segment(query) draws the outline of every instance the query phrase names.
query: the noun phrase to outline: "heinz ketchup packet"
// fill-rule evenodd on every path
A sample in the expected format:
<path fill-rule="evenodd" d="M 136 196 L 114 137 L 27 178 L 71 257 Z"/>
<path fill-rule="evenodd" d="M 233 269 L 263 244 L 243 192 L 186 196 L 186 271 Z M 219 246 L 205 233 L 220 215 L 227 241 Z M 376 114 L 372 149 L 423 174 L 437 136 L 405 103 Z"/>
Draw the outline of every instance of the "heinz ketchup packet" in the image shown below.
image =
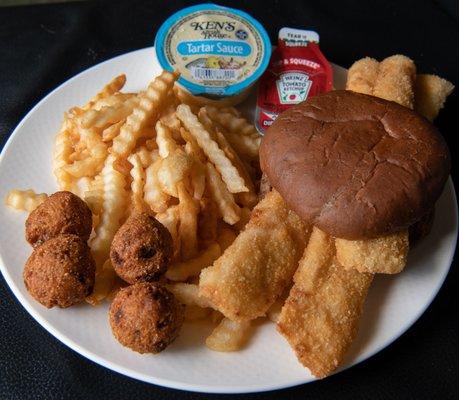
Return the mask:
<path fill-rule="evenodd" d="M 309 97 L 332 89 L 332 70 L 329 63 L 321 52 L 319 46 L 319 35 L 313 31 L 286 28 L 282 28 L 279 32 L 277 48 L 273 51 L 268 68 L 262 76 L 259 83 L 256 113 L 256 127 L 262 134 L 272 124 L 279 114 L 294 105 L 304 101 Z"/>

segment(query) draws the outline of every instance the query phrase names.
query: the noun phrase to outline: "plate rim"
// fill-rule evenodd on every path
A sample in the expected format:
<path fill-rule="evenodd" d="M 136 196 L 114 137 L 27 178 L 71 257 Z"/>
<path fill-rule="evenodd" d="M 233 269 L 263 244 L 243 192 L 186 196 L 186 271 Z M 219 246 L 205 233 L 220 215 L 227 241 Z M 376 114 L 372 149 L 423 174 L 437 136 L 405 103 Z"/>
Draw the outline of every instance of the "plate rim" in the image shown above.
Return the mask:
<path fill-rule="evenodd" d="M 277 384 L 265 385 L 261 388 L 248 385 L 235 387 L 231 386 L 213 386 L 188 383 L 151 376 L 123 367 L 116 363 L 99 356 L 91 351 L 87 350 L 67 336 L 62 333 L 33 309 L 30 300 L 23 296 L 8 272 L 1 254 L 0 255 L 0 270 L 9 288 L 21 305 L 38 324 L 63 344 L 85 358 L 97 364 L 121 375 L 147 383 L 178 390 L 203 393 L 233 394 L 252 393 L 259 393 L 283 389 L 314 382 L 319 379 L 305 381 L 300 379 L 287 384 Z M 416 313 L 408 324 L 392 338 L 369 352 L 367 356 L 356 362 L 338 369 L 331 376 L 337 374 L 368 360 L 387 347 L 391 345 L 409 330 L 427 310 L 435 299 L 449 274 L 456 250 L 459 231 L 458 205 L 454 183 L 450 175 L 443 190 L 451 190 L 455 206 L 452 210 L 455 221 L 455 244 L 451 248 L 447 258 L 449 266 L 443 273 L 425 306 Z M 154 46 L 129 51 L 110 58 L 81 71 L 63 82 L 49 92 L 43 97 L 23 116 L 6 141 L 0 155 L 0 168 L 13 140 L 27 120 L 35 111 L 38 107 L 60 89 L 70 84 L 82 75 L 102 65 L 137 52 L 154 51 Z M 338 65 L 332 64 L 340 68 L 345 68 Z"/>

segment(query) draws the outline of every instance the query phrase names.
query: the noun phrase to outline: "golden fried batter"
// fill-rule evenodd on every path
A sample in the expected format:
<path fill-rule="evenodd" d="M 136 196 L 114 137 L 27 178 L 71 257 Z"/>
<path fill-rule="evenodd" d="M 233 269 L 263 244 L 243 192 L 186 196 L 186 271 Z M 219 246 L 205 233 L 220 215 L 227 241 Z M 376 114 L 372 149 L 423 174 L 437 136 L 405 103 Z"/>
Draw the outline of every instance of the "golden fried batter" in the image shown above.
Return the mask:
<path fill-rule="evenodd" d="M 393 101 L 406 107 L 413 109 L 414 101 L 414 83 L 416 76 L 416 67 L 413 61 L 404 55 L 394 55 L 383 60 L 379 65 L 378 76 L 377 76 L 373 92 L 373 96 L 379 97 L 388 100 Z"/>
<path fill-rule="evenodd" d="M 335 239 L 336 251 L 336 256 L 339 263 L 347 269 L 355 269 L 360 272 L 394 274 L 402 271 L 406 265 L 409 248 L 408 231 L 404 230 L 390 235 L 364 240 L 353 240 Z"/>
<path fill-rule="evenodd" d="M 199 294 L 209 300 L 215 308 L 222 312 L 226 317 L 235 321 L 246 321 L 264 315 L 291 280 L 309 236 L 309 229 L 294 212 L 288 210 L 282 198 L 276 191 L 272 191 L 254 208 L 249 222 L 233 243 L 213 265 L 203 270 L 200 276 Z"/>
<path fill-rule="evenodd" d="M 445 102 L 447 97 L 451 94 L 454 89 L 454 85 L 450 82 L 435 75 L 421 74 L 416 76 L 415 91 L 415 110 L 422 115 L 431 121 L 435 119 Z"/>
<path fill-rule="evenodd" d="M 370 57 L 366 57 L 355 62 L 349 69 L 348 74 L 346 86 L 346 90 L 351 90 L 356 92 L 365 94 L 372 95 L 378 72 L 379 65 L 378 61 Z"/>
<path fill-rule="evenodd" d="M 308 245 L 300 262 L 299 267 L 294 277 L 294 285 L 282 310 L 278 324 L 278 330 L 288 341 L 294 350 L 300 362 L 319 378 L 327 376 L 340 365 L 346 352 L 357 334 L 359 321 L 368 289 L 373 279 L 373 275 L 359 272 L 355 270 L 347 270 L 337 263 L 335 256 L 333 239 L 318 229 L 314 228 Z"/>

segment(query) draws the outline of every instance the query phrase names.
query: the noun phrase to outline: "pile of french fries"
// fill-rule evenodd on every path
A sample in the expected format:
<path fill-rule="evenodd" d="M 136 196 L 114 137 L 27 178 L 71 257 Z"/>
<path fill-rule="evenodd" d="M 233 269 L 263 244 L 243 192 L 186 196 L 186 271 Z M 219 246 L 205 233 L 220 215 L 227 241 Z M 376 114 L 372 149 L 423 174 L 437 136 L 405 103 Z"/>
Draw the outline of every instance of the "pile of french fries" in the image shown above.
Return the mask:
<path fill-rule="evenodd" d="M 65 113 L 61 128 L 55 139 L 53 154 L 53 168 L 60 190 L 69 190 L 85 200 L 93 212 L 93 233 L 89 243 L 97 266 L 94 292 L 86 299 L 93 306 L 112 296 L 120 285 L 109 259 L 109 249 L 115 233 L 130 214 L 150 210 L 169 231 L 173 239 L 174 249 L 173 261 L 166 274 L 170 288 L 187 307 L 187 319 L 209 318 L 216 322 L 222 315 L 213 310 L 199 298 L 196 283 L 202 269 L 212 264 L 233 241 L 250 217 L 251 210 L 258 200 L 255 185 L 259 175 L 258 150 L 261 138 L 253 125 L 249 124 L 234 107 L 220 108 L 214 105 L 202 105 L 202 99 L 194 101 L 193 95 L 185 96 L 186 103 L 179 99 L 180 89 L 174 85 L 179 75 L 164 71 L 139 93 L 121 93 L 126 80 L 125 74 L 112 80 L 84 106 L 74 107 Z M 45 194 L 14 190 L 7 195 L 6 203 L 14 208 L 31 211 L 47 198 Z M 230 320 L 225 320 L 208 340 L 209 348 L 235 350 L 243 340 L 240 330 L 222 345 L 219 337 L 227 337 L 226 333 L 235 331 Z"/>

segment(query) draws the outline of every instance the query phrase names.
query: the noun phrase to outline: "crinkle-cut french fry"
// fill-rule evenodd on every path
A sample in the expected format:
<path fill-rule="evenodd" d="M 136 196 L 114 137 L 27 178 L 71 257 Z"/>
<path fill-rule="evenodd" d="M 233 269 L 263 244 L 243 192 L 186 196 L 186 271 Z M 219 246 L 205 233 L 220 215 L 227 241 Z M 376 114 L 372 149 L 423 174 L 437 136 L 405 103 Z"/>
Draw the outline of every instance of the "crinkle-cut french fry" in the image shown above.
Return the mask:
<path fill-rule="evenodd" d="M 258 138 L 260 141 L 261 139 L 260 135 L 253 124 L 251 124 L 245 119 L 241 117 L 237 117 L 231 112 L 222 112 L 224 111 L 211 106 L 206 106 L 205 109 L 211 119 L 214 120 L 220 124 L 230 132 L 236 134 Z"/>
<path fill-rule="evenodd" d="M 163 160 L 159 158 L 148 167 L 145 172 L 146 178 L 145 177 L 144 196 L 145 201 L 155 213 L 164 212 L 168 207 L 168 203 L 170 196 L 163 191 L 160 183 L 158 177 L 158 172 L 161 166 Z"/>
<path fill-rule="evenodd" d="M 367 292 L 373 278 L 372 274 L 361 273 L 355 270 L 347 270 L 338 263 L 335 256 L 334 241 L 326 234 L 318 229 L 314 228 L 308 245 L 300 262 L 294 277 L 294 284 L 282 309 L 278 324 L 278 330 L 288 341 L 294 350 L 300 362 L 316 376 L 320 378 L 328 375 L 339 366 L 358 331 L 358 324 L 362 311 Z"/>
<path fill-rule="evenodd" d="M 158 160 L 159 156 L 159 154 L 157 150 L 153 150 L 153 151 L 147 149 L 145 146 L 141 146 L 136 150 L 135 155 L 136 153 L 139 157 L 142 164 L 143 168 L 147 168 L 148 167 L 153 163 Z"/>
<path fill-rule="evenodd" d="M 236 117 L 241 117 L 241 114 L 239 110 L 232 106 L 228 107 L 224 107 L 219 110 L 224 113 L 228 113 L 232 114 Z"/>
<path fill-rule="evenodd" d="M 404 230 L 393 234 L 372 239 L 360 240 L 348 240 L 336 238 L 335 243 L 337 260 L 345 269 L 355 269 L 360 272 L 377 273 L 393 274 L 401 272 L 406 265 L 409 248 L 408 230 Z"/>
<path fill-rule="evenodd" d="M 108 259 L 110 247 L 113 238 L 120 225 L 122 217 L 124 216 L 126 201 L 127 203 L 127 194 L 125 190 L 125 176 L 113 168 L 113 164 L 116 158 L 112 155 L 108 155 L 105 165 L 101 173 L 104 185 L 104 190 L 103 211 L 99 225 L 96 230 L 96 235 L 90 245 L 97 267 L 100 268 L 103 262 Z"/>
<path fill-rule="evenodd" d="M 95 95 L 86 105 L 82 107 L 83 110 L 87 110 L 93 107 L 96 103 L 102 99 L 106 98 L 120 91 L 124 85 L 126 81 L 126 74 L 121 74 L 115 78 L 102 88 L 102 90 Z"/>
<path fill-rule="evenodd" d="M 374 87 L 378 73 L 379 63 L 378 61 L 370 57 L 366 57 L 355 62 L 350 68 L 348 72 L 346 87 L 346 90 L 349 90 L 365 94 L 372 95 Z"/>
<path fill-rule="evenodd" d="M 377 76 L 373 91 L 373 96 L 396 102 L 406 107 L 413 109 L 414 103 L 414 84 L 416 76 L 416 67 L 413 61 L 407 57 L 402 55 L 395 55 L 387 58 L 380 62 Z"/>
<path fill-rule="evenodd" d="M 198 115 L 200 120 L 207 130 L 212 133 L 213 138 L 216 140 L 220 148 L 231 162 L 237 170 L 239 174 L 243 179 L 248 191 L 237 194 L 237 198 L 242 205 L 252 208 L 256 204 L 258 200 L 252 180 L 244 164 L 232 147 L 223 134 L 212 126 L 212 121 L 208 115 L 205 108 L 201 108 Z"/>
<path fill-rule="evenodd" d="M 86 111 L 82 116 L 80 121 L 82 129 L 88 129 L 92 128 L 105 129 L 111 125 L 126 119 L 132 112 L 134 108 L 138 103 L 138 97 L 134 97 L 124 102 L 111 106 L 105 106 L 98 110 L 91 109 Z"/>
<path fill-rule="evenodd" d="M 219 244 L 214 243 L 209 246 L 202 252 L 196 257 L 187 261 L 176 263 L 171 265 L 166 273 L 166 278 L 172 281 L 185 281 L 189 278 L 193 276 L 198 276 L 202 269 L 207 267 L 211 265 L 221 254 L 221 250 Z"/>
<path fill-rule="evenodd" d="M 170 153 L 167 157 L 163 159 L 160 167 L 157 172 L 157 177 L 163 191 L 167 194 L 174 197 L 179 197 L 178 194 L 177 185 L 188 177 L 194 164 L 192 158 L 184 152 L 181 148 L 177 148 L 174 152 Z"/>
<path fill-rule="evenodd" d="M 90 190 L 91 185 L 93 179 L 88 177 L 83 177 L 74 181 L 71 187 L 71 192 L 77 196 L 83 199 L 86 192 Z"/>
<path fill-rule="evenodd" d="M 55 138 L 53 149 L 53 171 L 58 183 L 59 188 L 62 190 L 69 190 L 73 181 L 73 177 L 69 173 L 64 170 L 64 167 L 71 163 L 69 159 L 73 152 L 73 146 L 70 129 L 70 123 L 68 119 L 68 116 L 67 112 L 64 116 L 64 120 L 60 131 Z"/>
<path fill-rule="evenodd" d="M 162 124 L 166 126 L 174 133 L 176 133 L 180 131 L 181 127 L 181 123 L 177 116 L 175 112 L 175 107 L 174 109 L 168 110 L 161 116 L 160 120 Z"/>
<path fill-rule="evenodd" d="M 206 346 L 212 350 L 222 352 L 228 352 L 240 350 L 247 342 L 250 336 L 249 332 L 251 325 L 249 321 L 241 322 L 236 322 L 224 317 L 219 324 L 207 338 L 206 341 Z"/>
<path fill-rule="evenodd" d="M 259 148 L 261 143 L 261 139 L 252 136 L 248 136 L 238 135 L 230 133 L 225 130 L 222 130 L 221 133 L 225 135 L 226 138 L 231 145 L 242 158 L 249 160 L 257 160 L 259 153 Z"/>
<path fill-rule="evenodd" d="M 92 177 L 98 174 L 101 170 L 108 153 L 107 145 L 103 141 L 96 129 L 90 128 L 92 129 L 81 129 L 80 134 L 81 138 L 80 142 L 84 144 L 90 153 L 89 157 L 72 163 L 63 167 L 64 170 L 75 178 L 80 178 L 84 176 Z"/>
<path fill-rule="evenodd" d="M 128 156 L 130 152 L 134 149 L 137 140 L 142 130 L 150 118 L 154 117 L 159 112 L 162 102 L 178 77 L 178 74 L 164 71 L 148 86 L 147 92 L 139 95 L 139 104 L 135 107 L 133 111 L 127 118 L 125 123 L 121 128 L 120 133 L 113 141 L 112 153 L 119 157 Z"/>
<path fill-rule="evenodd" d="M 180 131 L 182 137 L 185 141 L 186 142 L 185 149 L 186 150 L 188 154 L 193 154 L 200 162 L 204 163 L 207 161 L 207 157 L 199 146 L 196 140 L 190 133 L 190 132 L 183 128 L 181 128 Z"/>
<path fill-rule="evenodd" d="M 238 222 L 240 218 L 240 207 L 235 203 L 233 194 L 229 192 L 221 177 L 215 168 L 211 163 L 206 163 L 206 179 L 208 183 L 209 191 L 213 199 L 217 205 L 224 221 L 229 224 L 232 225 Z"/>
<path fill-rule="evenodd" d="M 170 290 L 181 303 L 187 305 L 194 305 L 198 306 L 202 308 L 211 308 L 211 305 L 206 299 L 199 295 L 199 290 L 198 285 L 194 284 L 186 283 L 175 283 L 166 285 L 167 289 Z"/>
<path fill-rule="evenodd" d="M 450 82 L 435 75 L 420 74 L 416 76 L 415 89 L 415 110 L 422 115 L 431 121 L 433 121 L 437 116 L 440 110 L 443 106 L 447 97 L 451 94 L 454 89 L 454 85 Z"/>
<path fill-rule="evenodd" d="M 92 181 L 90 186 L 83 196 L 84 201 L 86 202 L 88 206 L 91 210 L 93 214 L 97 215 L 101 215 L 103 210 L 104 192 L 104 181 L 102 175 L 98 174 Z"/>
<path fill-rule="evenodd" d="M 26 211 L 31 212 L 47 199 L 47 194 L 43 193 L 36 194 L 32 189 L 26 190 L 21 190 L 13 189 L 8 192 L 5 198 L 5 205 L 12 208 L 16 210 Z"/>
<path fill-rule="evenodd" d="M 131 189 L 131 202 L 133 209 L 137 212 L 142 212 L 147 210 L 147 206 L 144 200 L 143 193 L 145 182 L 145 172 L 141 162 L 140 157 L 137 153 L 129 155 L 128 160 L 132 166 L 130 173 L 132 178 Z"/>
<path fill-rule="evenodd" d="M 228 318 L 237 321 L 247 321 L 264 315 L 269 308 L 280 295 L 291 280 L 308 240 L 310 230 L 296 214 L 288 208 L 280 195 L 273 190 L 254 208 L 250 221 L 236 239 L 212 265 L 201 272 L 199 285 L 200 295 L 204 297 Z"/>
<path fill-rule="evenodd" d="M 179 232 L 181 247 L 181 252 L 182 260 L 187 260 L 196 256 L 198 248 L 197 239 L 197 227 L 199 207 L 195 200 L 188 192 L 183 182 L 180 182 L 177 186 L 179 202 L 179 211 L 180 219 Z"/>
<path fill-rule="evenodd" d="M 173 240 L 174 252 L 173 260 L 176 260 L 180 258 L 180 239 L 178 230 L 180 219 L 179 208 L 177 204 L 173 206 L 169 207 L 166 211 L 156 214 L 155 218 L 163 225 L 167 228 L 171 235 Z"/>
<path fill-rule="evenodd" d="M 160 121 L 156 122 L 156 141 L 159 152 L 159 154 L 162 158 L 166 158 L 176 150 L 178 146 L 172 135 L 171 129 Z"/>
<path fill-rule="evenodd" d="M 232 243 L 233 243 L 237 236 L 235 232 L 230 227 L 223 223 L 218 227 L 217 235 L 217 239 L 216 239 L 220 246 L 223 253 Z"/>
<path fill-rule="evenodd" d="M 198 233 L 199 241 L 202 245 L 206 247 L 212 243 L 216 242 L 219 216 L 218 208 L 212 199 L 205 197 L 200 199 L 199 203 L 200 205 L 200 211 L 198 219 Z"/>
<path fill-rule="evenodd" d="M 113 289 L 114 285 L 116 281 L 116 274 L 111 264 L 110 260 L 106 260 L 100 268 L 96 270 L 95 283 L 93 291 L 87 298 L 86 296 L 86 302 L 94 306 L 99 305 L 103 300 L 109 296 Z"/>
<path fill-rule="evenodd" d="M 211 135 L 200 122 L 195 114 L 192 113 L 190 107 L 184 104 L 182 104 L 177 107 L 177 115 L 187 129 L 193 136 L 208 158 L 215 166 L 220 173 L 223 180 L 231 193 L 246 192 L 250 190 L 246 187 L 244 180 L 240 175 L 236 167 L 234 167 L 231 161 L 219 147 L 217 142 L 213 139 Z"/>
<path fill-rule="evenodd" d="M 127 159 L 123 158 L 116 158 L 113 164 L 114 169 L 121 173 L 126 177 L 130 176 L 130 172 L 133 166 L 132 165 Z"/>
<path fill-rule="evenodd" d="M 110 107 L 117 106 L 122 103 L 129 101 L 136 98 L 138 94 L 132 93 L 127 93 L 117 92 L 109 96 L 103 98 L 94 103 L 91 109 L 98 111 L 105 107 Z M 83 111 L 77 114 L 77 120 L 79 120 L 85 113 L 84 109 Z"/>
<path fill-rule="evenodd" d="M 119 134 L 121 126 L 125 123 L 125 119 L 120 121 L 108 127 L 102 131 L 102 141 L 105 142 L 109 142 L 111 141 Z"/>

